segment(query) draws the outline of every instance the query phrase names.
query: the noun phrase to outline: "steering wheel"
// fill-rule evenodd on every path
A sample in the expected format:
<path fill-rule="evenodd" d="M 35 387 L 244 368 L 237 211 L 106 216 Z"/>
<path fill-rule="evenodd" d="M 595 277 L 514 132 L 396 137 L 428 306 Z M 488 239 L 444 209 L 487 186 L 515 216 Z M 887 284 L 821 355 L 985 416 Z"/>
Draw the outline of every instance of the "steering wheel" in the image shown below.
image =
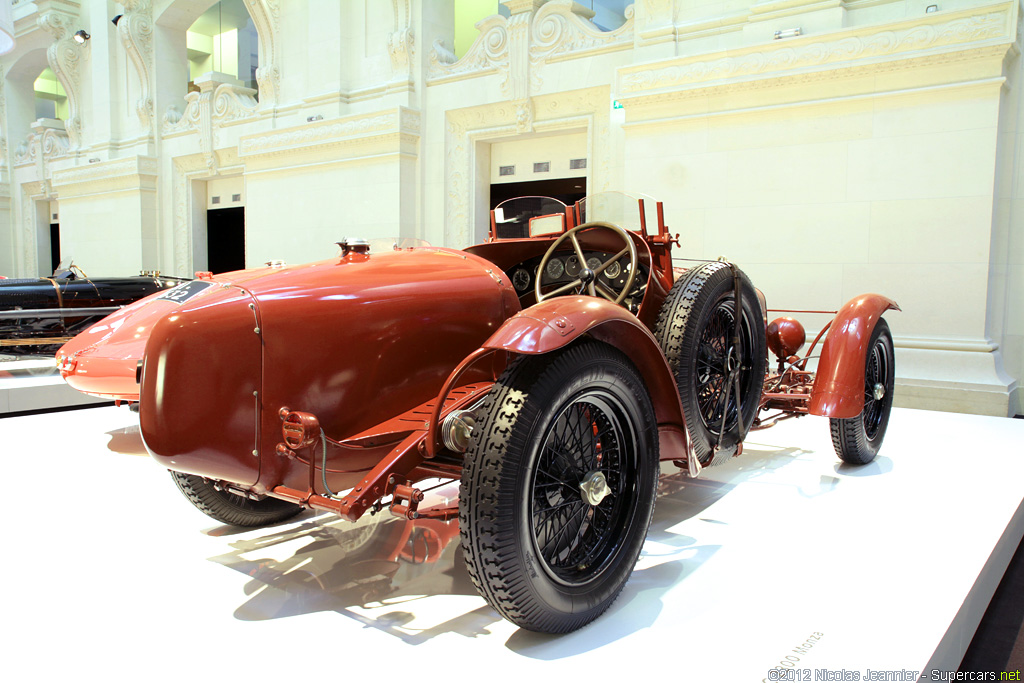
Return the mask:
<path fill-rule="evenodd" d="M 616 225 L 601 221 L 593 221 L 576 226 L 565 233 L 549 246 L 540 263 L 535 281 L 535 294 L 538 303 L 552 297 L 566 293 L 578 288 L 581 294 L 584 289 L 592 296 L 601 296 L 616 304 L 621 304 L 632 289 L 637 273 L 637 254 L 635 244 L 627 231 Z M 546 293 L 542 293 L 542 287 L 548 261 L 566 239 L 571 241 L 582 268 L 576 280 Z M 590 269 L 576 235 L 583 230 L 596 229 L 611 230 L 626 245 L 616 254 L 594 269 Z M 628 252 L 630 260 L 626 266 L 628 274 L 621 292 L 617 294 L 599 281 L 598 276 Z"/>

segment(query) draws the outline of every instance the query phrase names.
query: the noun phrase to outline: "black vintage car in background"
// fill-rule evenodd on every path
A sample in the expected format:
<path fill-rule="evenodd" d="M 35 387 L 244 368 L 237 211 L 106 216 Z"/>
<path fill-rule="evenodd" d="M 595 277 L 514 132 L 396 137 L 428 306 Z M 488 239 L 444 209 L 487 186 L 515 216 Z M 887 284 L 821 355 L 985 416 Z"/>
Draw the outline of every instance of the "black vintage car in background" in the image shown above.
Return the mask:
<path fill-rule="evenodd" d="M 89 278 L 76 267 L 58 270 L 50 278 L 0 279 L 0 358 L 6 355 L 52 354 L 65 342 L 119 308 L 154 293 L 174 287 L 187 279 L 161 276 L 156 273 L 146 273 L 132 277 Z"/>

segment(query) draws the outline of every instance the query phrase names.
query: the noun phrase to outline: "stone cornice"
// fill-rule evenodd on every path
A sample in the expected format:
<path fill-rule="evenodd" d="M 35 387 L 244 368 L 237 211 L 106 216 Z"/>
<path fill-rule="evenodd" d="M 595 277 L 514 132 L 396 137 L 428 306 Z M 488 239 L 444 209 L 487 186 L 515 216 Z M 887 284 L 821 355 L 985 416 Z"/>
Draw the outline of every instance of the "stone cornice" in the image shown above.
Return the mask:
<path fill-rule="evenodd" d="M 326 121 L 321 121 L 278 131 L 244 136 L 239 140 L 239 156 L 243 158 L 267 155 L 291 154 L 368 142 L 383 138 L 398 138 L 403 135 L 418 137 L 420 132 L 420 113 L 414 110 L 400 107 L 394 109 Z"/>
<path fill-rule="evenodd" d="M 135 156 L 131 157 L 53 171 L 51 185 L 54 191 L 62 198 L 81 195 L 129 190 L 155 190 L 158 171 L 158 160 L 152 157 Z"/>
<path fill-rule="evenodd" d="M 1001 2 L 954 12 L 936 13 L 912 20 L 880 26 L 868 26 L 723 52 L 717 54 L 678 58 L 652 63 L 623 67 L 618 70 L 618 99 L 624 102 L 644 100 L 666 100 L 705 95 L 718 88 L 734 89 L 738 84 L 777 79 L 814 79 L 814 73 L 832 73 L 839 69 L 855 69 L 859 72 L 892 70 L 894 63 L 911 63 L 926 58 L 941 62 L 977 57 L 991 51 L 995 54 L 1011 48 L 1017 36 L 1017 2 Z"/>

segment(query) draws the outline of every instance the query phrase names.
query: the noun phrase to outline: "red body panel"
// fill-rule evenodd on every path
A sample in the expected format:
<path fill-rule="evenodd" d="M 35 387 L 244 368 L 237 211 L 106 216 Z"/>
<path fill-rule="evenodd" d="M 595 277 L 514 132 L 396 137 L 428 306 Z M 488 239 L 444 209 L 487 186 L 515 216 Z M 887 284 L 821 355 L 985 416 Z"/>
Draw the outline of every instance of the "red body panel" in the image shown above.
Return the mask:
<path fill-rule="evenodd" d="M 279 410 L 285 407 L 315 413 L 326 433 L 343 441 L 435 397 L 448 373 L 519 308 L 511 283 L 487 261 L 460 251 L 429 248 L 344 256 L 316 263 L 278 269 L 271 276 L 253 278 L 237 286 L 193 298 L 153 327 L 142 378 L 141 421 L 143 436 L 153 456 L 171 468 L 249 485 L 261 493 L 279 486 L 303 490 L 310 484 L 309 454 L 292 459 L 275 451 L 281 437 Z M 392 442 L 362 447 L 332 447 L 328 453 L 328 483 L 333 491 L 353 486 L 396 445 Z M 231 358 L 209 358 L 214 346 L 231 354 Z M 160 375 L 165 362 L 174 368 L 173 379 Z M 202 331 L 218 335 L 215 345 Z M 317 467 L 323 451 L 314 449 Z M 319 471 L 313 483 L 322 491 Z M 220 472 L 241 467 L 229 476 Z M 189 334 L 174 334 L 187 326 Z"/>
<path fill-rule="evenodd" d="M 687 458 L 688 443 L 677 385 L 658 343 L 648 329 L 634 316 L 620 306 L 600 298 L 580 296 L 554 298 L 528 308 L 508 320 L 483 346 L 522 354 L 544 354 L 565 346 L 585 334 L 626 351 L 642 375 L 653 403 L 662 437 L 662 459 L 673 460 Z M 665 433 L 671 433 L 671 438 L 666 438 Z"/>
<path fill-rule="evenodd" d="M 59 368 L 64 359 L 68 363 L 60 372 L 70 386 L 86 394 L 117 400 L 139 401 L 139 389 L 136 376 L 137 363 L 142 359 L 152 327 L 160 320 L 178 308 L 178 302 L 160 298 L 167 292 L 159 292 L 139 300 L 108 316 L 63 345 L 56 355 Z M 276 270 L 270 267 L 221 274 L 213 277 L 213 281 L 220 283 L 240 283 Z"/>
<path fill-rule="evenodd" d="M 807 410 L 808 414 L 839 418 L 852 418 L 860 414 L 864 405 L 864 378 L 868 343 L 877 322 L 885 311 L 890 309 L 901 310 L 893 300 L 878 294 L 865 294 L 852 299 L 838 311 L 825 340 Z"/>

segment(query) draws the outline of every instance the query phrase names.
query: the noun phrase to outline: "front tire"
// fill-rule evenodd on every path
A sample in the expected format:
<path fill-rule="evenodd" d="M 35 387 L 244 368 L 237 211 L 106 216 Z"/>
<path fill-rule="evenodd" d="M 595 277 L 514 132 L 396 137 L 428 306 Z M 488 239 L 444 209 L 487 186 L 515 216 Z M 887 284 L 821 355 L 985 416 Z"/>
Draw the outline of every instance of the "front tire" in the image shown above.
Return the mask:
<path fill-rule="evenodd" d="M 653 408 L 638 371 L 623 353 L 603 343 L 585 342 L 550 356 L 520 356 L 500 377 L 477 414 L 479 419 L 464 461 L 460 492 L 460 534 L 469 575 L 482 596 L 505 618 L 523 628 L 548 633 L 566 633 L 586 625 L 608 609 L 628 580 L 643 545 L 655 502 L 658 473 L 658 440 Z"/>
<path fill-rule="evenodd" d="M 830 427 L 833 445 L 838 456 L 846 463 L 860 465 L 874 461 L 883 440 L 892 408 L 894 383 L 894 348 L 890 330 L 884 319 L 879 319 L 870 337 L 865 365 L 865 389 L 864 408 L 859 416 L 852 418 L 830 418 Z"/>
<path fill-rule="evenodd" d="M 297 515 L 303 508 L 299 505 L 268 497 L 261 500 L 252 500 L 215 488 L 213 482 L 200 476 L 171 471 L 171 475 L 180 491 L 195 507 L 208 516 L 225 524 L 244 527 L 258 527 L 281 522 Z"/>

